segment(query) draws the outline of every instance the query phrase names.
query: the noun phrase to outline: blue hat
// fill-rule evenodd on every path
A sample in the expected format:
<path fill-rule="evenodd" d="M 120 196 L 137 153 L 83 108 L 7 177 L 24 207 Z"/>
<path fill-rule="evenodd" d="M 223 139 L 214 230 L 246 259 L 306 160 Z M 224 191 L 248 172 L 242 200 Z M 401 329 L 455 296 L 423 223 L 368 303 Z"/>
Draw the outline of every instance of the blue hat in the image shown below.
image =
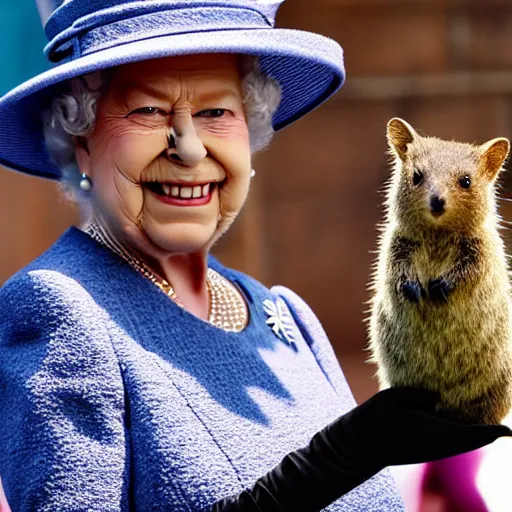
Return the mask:
<path fill-rule="evenodd" d="M 67 80 L 84 74 L 132 62 L 156 58 L 201 53 L 231 53 L 255 55 L 259 57 L 262 71 L 277 80 L 283 90 L 281 103 L 273 118 L 274 129 L 278 130 L 298 119 L 319 105 L 334 93 L 344 82 L 343 51 L 336 42 L 319 35 L 302 31 L 273 28 L 278 7 L 283 0 L 36 0 L 49 42 L 45 49 L 46 56 L 56 66 L 20 85 L 0 99 L 0 164 L 11 169 L 43 177 L 55 179 L 60 178 L 60 171 L 51 160 L 46 148 L 43 136 L 41 112 L 48 107 L 58 85 Z"/>

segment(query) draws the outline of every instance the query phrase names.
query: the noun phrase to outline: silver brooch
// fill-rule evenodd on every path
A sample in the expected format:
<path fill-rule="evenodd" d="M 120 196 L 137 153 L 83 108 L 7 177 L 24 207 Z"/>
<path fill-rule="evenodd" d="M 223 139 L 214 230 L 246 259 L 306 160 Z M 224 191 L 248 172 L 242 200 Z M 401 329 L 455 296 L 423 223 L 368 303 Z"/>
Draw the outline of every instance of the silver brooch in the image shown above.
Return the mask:
<path fill-rule="evenodd" d="M 287 342 L 291 346 L 295 346 L 296 330 L 296 326 L 294 321 L 290 314 L 286 305 L 283 299 L 278 298 L 275 302 L 269 299 L 263 301 L 263 308 L 268 317 L 266 324 L 270 326 L 273 332 L 281 339 Z"/>

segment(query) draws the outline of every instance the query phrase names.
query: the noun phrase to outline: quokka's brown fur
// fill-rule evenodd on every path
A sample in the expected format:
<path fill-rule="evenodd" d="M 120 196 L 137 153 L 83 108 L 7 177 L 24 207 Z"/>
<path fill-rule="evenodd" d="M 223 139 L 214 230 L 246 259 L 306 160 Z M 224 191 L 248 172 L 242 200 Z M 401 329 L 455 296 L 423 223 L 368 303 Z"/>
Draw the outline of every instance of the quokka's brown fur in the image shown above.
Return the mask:
<path fill-rule="evenodd" d="M 395 167 L 387 190 L 386 215 L 380 240 L 379 254 L 373 278 L 369 329 L 371 360 L 377 364 L 381 388 L 392 386 L 413 386 L 439 391 L 441 395 L 441 409 L 464 421 L 482 423 L 500 423 L 512 407 L 512 322 L 511 289 L 504 245 L 499 233 L 499 218 L 496 207 L 495 182 L 511 147 L 507 139 L 494 139 L 480 146 L 421 136 L 403 120 L 395 118 L 388 123 L 387 136 Z"/>

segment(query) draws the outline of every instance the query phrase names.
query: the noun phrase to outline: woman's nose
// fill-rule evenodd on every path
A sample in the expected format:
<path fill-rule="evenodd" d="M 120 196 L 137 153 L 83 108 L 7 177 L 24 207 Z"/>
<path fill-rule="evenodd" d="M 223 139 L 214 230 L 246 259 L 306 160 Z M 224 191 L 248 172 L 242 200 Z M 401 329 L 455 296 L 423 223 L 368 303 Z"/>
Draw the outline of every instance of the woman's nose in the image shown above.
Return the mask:
<path fill-rule="evenodd" d="M 191 113 L 175 113 L 173 116 L 171 132 L 169 139 L 168 157 L 186 166 L 193 167 L 202 161 L 206 156 L 207 152 L 196 132 Z"/>

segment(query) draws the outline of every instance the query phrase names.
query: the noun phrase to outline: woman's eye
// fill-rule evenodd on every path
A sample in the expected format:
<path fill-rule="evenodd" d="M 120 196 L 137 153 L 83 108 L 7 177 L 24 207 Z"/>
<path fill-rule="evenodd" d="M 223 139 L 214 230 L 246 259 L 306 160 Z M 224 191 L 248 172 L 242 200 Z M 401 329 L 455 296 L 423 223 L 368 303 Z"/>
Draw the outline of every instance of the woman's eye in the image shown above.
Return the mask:
<path fill-rule="evenodd" d="M 470 187 L 471 183 L 470 177 L 467 175 L 459 179 L 459 183 L 461 187 L 467 189 Z"/>
<path fill-rule="evenodd" d="M 417 169 L 414 170 L 413 179 L 413 184 L 416 186 L 420 185 L 422 183 L 423 179 L 423 173 Z"/>
<path fill-rule="evenodd" d="M 215 108 L 217 109 L 211 109 L 202 111 L 196 114 L 196 116 L 201 117 L 209 117 L 216 118 L 221 117 L 225 114 L 227 110 L 225 109 Z"/>
<path fill-rule="evenodd" d="M 160 109 L 156 107 L 141 107 L 129 113 L 132 114 L 153 115 L 158 113 L 162 113 L 164 112 Z"/>

